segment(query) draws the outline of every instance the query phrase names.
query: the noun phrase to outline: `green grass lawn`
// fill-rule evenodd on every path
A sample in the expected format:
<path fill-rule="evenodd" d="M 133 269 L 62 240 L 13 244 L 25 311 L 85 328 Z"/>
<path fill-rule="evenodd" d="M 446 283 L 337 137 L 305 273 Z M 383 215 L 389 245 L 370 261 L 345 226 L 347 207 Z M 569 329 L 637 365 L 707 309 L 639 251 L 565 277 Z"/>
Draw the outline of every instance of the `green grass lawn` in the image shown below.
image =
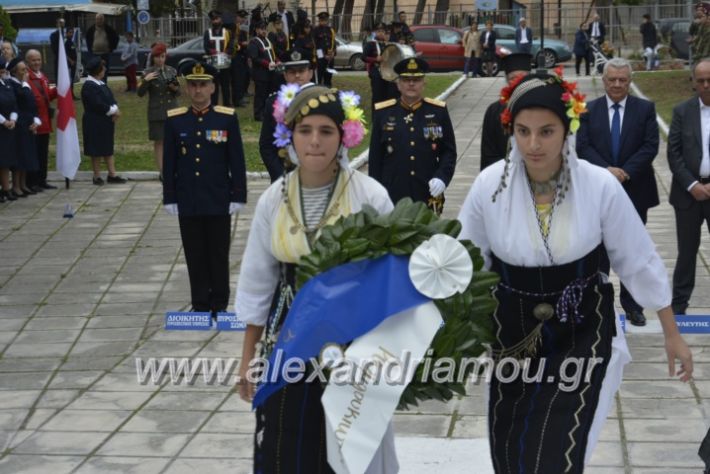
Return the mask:
<path fill-rule="evenodd" d="M 125 82 L 111 80 L 109 84 L 113 91 L 121 111 L 121 117 L 117 123 L 115 138 L 115 152 L 117 171 L 155 171 L 152 142 L 148 140 L 146 106 L 147 108 L 147 97 L 141 98 L 134 94 L 125 93 Z M 245 151 L 248 171 L 265 171 L 258 150 L 258 140 L 261 124 L 253 120 L 252 107 L 251 103 L 245 107 L 237 108 Z M 333 80 L 334 87 L 343 90 L 353 90 L 362 96 L 362 105 L 369 125 L 371 121 L 370 105 L 371 95 L 369 80 L 366 75 L 336 75 Z M 460 74 L 429 75 L 424 93 L 430 97 L 436 97 L 460 77 Z M 75 102 L 80 141 L 82 141 L 81 120 L 83 108 L 80 100 Z M 54 152 L 55 134 L 53 134 L 50 146 L 50 169 L 56 169 L 54 161 Z M 369 141 L 366 137 L 362 145 L 351 151 L 350 156 L 354 157 L 369 146 Z M 89 158 L 83 155 L 80 170 L 91 170 L 91 164 Z M 80 94 L 80 85 L 75 85 L 75 93 Z M 183 93 L 182 102 L 186 105 L 187 101 Z"/>
<path fill-rule="evenodd" d="M 694 93 L 690 79 L 690 72 L 686 70 L 673 70 L 675 71 L 641 72 L 634 73 L 634 81 L 641 90 L 651 101 L 655 102 L 657 112 L 666 122 L 669 126 L 672 118 L 672 110 L 677 104 L 690 98 Z"/>

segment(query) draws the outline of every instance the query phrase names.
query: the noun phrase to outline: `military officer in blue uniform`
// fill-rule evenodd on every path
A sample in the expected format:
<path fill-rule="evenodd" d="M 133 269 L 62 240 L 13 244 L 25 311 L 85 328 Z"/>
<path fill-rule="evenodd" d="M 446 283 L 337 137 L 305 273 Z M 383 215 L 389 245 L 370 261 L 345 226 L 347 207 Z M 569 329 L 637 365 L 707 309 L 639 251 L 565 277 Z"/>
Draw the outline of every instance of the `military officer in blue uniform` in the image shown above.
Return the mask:
<path fill-rule="evenodd" d="M 238 119 L 234 109 L 210 104 L 210 98 L 215 88 L 214 79 L 217 73 L 210 65 L 194 62 L 183 65 L 181 72 L 185 77 L 191 106 L 171 109 L 167 112 L 164 143 L 163 200 L 167 212 L 178 217 L 190 282 L 193 311 L 218 313 L 226 310 L 229 300 L 229 256 L 231 215 L 237 213 L 244 207 L 247 197 L 245 160 Z"/>
<path fill-rule="evenodd" d="M 393 203 L 405 197 L 424 202 L 434 211 L 441 215 L 444 203 L 444 191 L 452 179 L 455 169 L 457 155 L 453 128 L 445 102 L 423 97 L 424 77 L 429 65 L 423 59 L 411 57 L 401 61 L 393 68 L 398 75 L 397 86 L 401 94 L 400 100 L 392 99 L 375 104 L 375 109 L 369 153 L 369 174 L 386 188 Z"/>
<path fill-rule="evenodd" d="M 281 176 L 295 167 L 288 157 L 287 148 L 279 148 L 274 143 L 274 134 L 276 127 L 276 121 L 273 116 L 274 103 L 279 95 L 277 91 L 268 97 L 265 105 L 259 141 L 259 148 L 262 160 L 268 172 L 272 182 L 276 181 Z M 290 54 L 291 60 L 283 63 L 284 68 L 283 75 L 286 84 L 297 84 L 301 86 L 310 83 L 313 77 L 313 71 L 310 66 L 310 61 L 302 56 L 297 50 Z"/>

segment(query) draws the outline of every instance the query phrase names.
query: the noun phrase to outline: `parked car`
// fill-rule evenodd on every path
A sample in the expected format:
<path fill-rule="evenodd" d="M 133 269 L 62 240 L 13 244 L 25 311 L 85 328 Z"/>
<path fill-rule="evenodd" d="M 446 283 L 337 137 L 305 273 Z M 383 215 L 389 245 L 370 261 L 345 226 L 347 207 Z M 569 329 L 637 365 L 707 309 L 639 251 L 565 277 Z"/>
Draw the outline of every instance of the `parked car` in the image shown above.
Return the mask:
<path fill-rule="evenodd" d="M 656 23 L 657 29 L 661 37 L 662 41 L 666 42 L 670 41 L 674 25 L 680 22 L 680 23 L 689 22 L 688 18 L 659 18 Z"/>
<path fill-rule="evenodd" d="M 361 71 L 365 69 L 365 63 L 363 59 L 363 52 L 361 42 L 350 42 L 350 43 L 339 37 L 336 37 L 336 54 L 334 64 L 336 68 L 349 68 L 356 71 Z"/>
<path fill-rule="evenodd" d="M 680 22 L 673 23 L 670 35 L 670 47 L 676 57 L 682 59 L 689 60 L 689 45 L 688 40 L 690 36 L 689 30 L 691 22 L 687 20 Z"/>
<path fill-rule="evenodd" d="M 570 46 L 564 41 L 549 38 L 545 38 L 544 47 L 545 65 L 548 69 L 558 64 L 572 59 L 572 52 Z M 515 53 L 520 52 L 515 44 L 515 27 L 503 24 L 494 24 L 494 30 L 497 36 L 496 44 L 504 47 Z M 531 52 L 534 58 L 537 57 L 540 51 L 540 39 L 538 37 L 533 39 L 532 50 Z M 479 30 L 485 31 L 485 25 L 480 23 Z"/>
<path fill-rule="evenodd" d="M 186 41 L 173 48 L 169 48 L 167 51 L 167 55 L 166 64 L 176 69 L 187 59 L 202 60 L 204 55 L 203 43 L 203 39 L 201 36 Z"/>
<path fill-rule="evenodd" d="M 124 36 L 121 34 L 117 48 L 110 54 L 109 61 L 109 70 L 107 75 L 124 75 L 124 67 L 121 55 L 124 48 L 127 43 Z M 140 74 L 146 66 L 148 56 L 151 49 L 138 43 L 138 62 L 137 73 Z M 87 48 L 85 39 L 83 38 L 81 48 L 81 60 L 82 68 L 85 70 L 87 62 L 91 57 Z"/>
<path fill-rule="evenodd" d="M 414 48 L 429 65 L 431 70 L 437 71 L 448 70 L 463 70 L 464 62 L 464 48 L 462 44 L 463 30 L 444 25 L 414 25 L 410 27 L 415 39 Z M 500 68 L 500 58 L 511 53 L 507 48 L 497 45 L 496 52 L 498 59 L 494 65 L 492 76 L 497 75 Z"/>

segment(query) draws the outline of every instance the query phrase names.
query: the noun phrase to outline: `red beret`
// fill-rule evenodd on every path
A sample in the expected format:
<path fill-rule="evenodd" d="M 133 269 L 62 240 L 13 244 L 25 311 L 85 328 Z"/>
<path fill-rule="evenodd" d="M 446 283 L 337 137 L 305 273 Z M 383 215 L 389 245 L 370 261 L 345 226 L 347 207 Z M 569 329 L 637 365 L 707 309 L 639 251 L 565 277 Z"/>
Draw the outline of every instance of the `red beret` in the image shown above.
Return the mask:
<path fill-rule="evenodd" d="M 167 52 L 167 47 L 165 43 L 160 42 L 153 44 L 151 51 L 151 55 L 154 56 L 158 56 L 162 54 Z"/>

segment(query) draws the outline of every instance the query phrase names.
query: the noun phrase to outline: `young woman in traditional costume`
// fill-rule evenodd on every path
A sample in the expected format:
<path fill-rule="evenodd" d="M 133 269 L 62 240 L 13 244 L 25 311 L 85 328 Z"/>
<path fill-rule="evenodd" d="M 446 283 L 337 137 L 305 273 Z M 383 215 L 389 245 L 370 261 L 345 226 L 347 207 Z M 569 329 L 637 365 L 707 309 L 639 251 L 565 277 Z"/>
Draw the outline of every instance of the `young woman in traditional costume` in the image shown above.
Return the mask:
<path fill-rule="evenodd" d="M 273 347 L 294 296 L 294 280 L 295 266 L 303 255 L 307 255 L 323 227 L 333 223 L 339 218 L 360 211 L 363 205 L 370 205 L 381 213 L 388 213 L 393 207 L 386 190 L 373 179 L 349 168 L 346 151 L 359 143 L 363 137 L 362 110 L 358 108 L 359 97 L 354 94 L 311 85 L 300 88 L 295 83 L 282 86 L 273 110 L 277 125 L 275 133 L 277 147 L 288 147 L 290 158 L 298 164 L 297 168 L 272 184 L 258 200 L 242 262 L 235 301 L 236 313 L 247 325 L 243 346 L 239 388 L 242 399 L 251 402 L 256 388 L 247 378 L 248 364 L 257 355 L 267 357 Z M 324 389 L 318 380 L 312 383 L 291 383 L 268 398 L 256 411 L 254 473 L 294 472 L 313 473 L 332 472 L 327 462 L 324 414 L 320 399 Z M 389 429 L 368 470 L 373 473 L 397 472 L 397 465 L 392 430 Z M 261 346 L 261 354 L 256 354 L 257 345 Z"/>
<path fill-rule="evenodd" d="M 502 280 L 493 292 L 500 305 L 494 315 L 493 355 L 499 365 L 489 392 L 489 439 L 495 472 L 556 473 L 581 473 L 590 457 L 622 379 L 623 367 L 631 359 L 613 306 L 613 288 L 600 269 L 600 255 L 606 250 L 616 273 L 643 306 L 656 309 L 664 332 L 670 373 L 687 382 L 693 371 L 691 352 L 678 332 L 670 306 L 671 294 L 664 265 L 626 193 L 615 178 L 605 170 L 577 158 L 574 134 L 579 126 L 579 115 L 585 111 L 584 97 L 559 76 L 539 73 L 516 80 L 500 94 L 507 106 L 500 120 L 512 132 L 510 157 L 484 170 L 476 179 L 458 216 L 463 228 L 459 238 L 472 240 L 482 250 L 487 267 L 499 273 Z M 675 359 L 681 360 L 676 373 Z"/>

